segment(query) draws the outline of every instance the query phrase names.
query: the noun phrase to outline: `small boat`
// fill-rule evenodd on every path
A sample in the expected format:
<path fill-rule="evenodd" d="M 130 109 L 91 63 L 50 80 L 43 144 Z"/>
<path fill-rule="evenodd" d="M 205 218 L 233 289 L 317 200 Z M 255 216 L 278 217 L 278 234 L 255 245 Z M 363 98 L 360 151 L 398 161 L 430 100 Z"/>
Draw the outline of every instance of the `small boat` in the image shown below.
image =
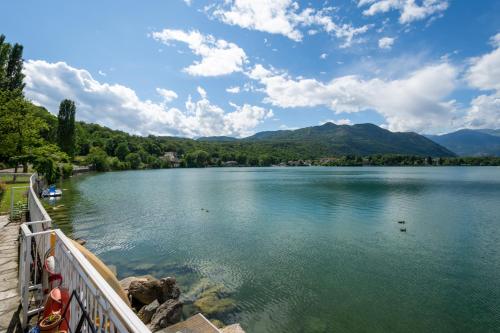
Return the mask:
<path fill-rule="evenodd" d="M 406 228 L 400 228 L 401 233 L 402 232 L 406 232 L 407 231 Z"/>
<path fill-rule="evenodd" d="M 42 197 L 57 197 L 62 196 L 62 190 L 58 189 L 56 189 L 55 185 L 51 185 L 49 188 L 42 191 Z"/>

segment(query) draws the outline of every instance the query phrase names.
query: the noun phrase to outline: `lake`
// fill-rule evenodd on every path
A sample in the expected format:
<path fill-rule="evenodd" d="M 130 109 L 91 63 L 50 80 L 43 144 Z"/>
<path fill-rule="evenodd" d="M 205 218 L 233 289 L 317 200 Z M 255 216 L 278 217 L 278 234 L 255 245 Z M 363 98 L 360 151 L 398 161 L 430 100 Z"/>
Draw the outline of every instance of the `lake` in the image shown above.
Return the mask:
<path fill-rule="evenodd" d="M 48 212 L 66 233 L 88 240 L 86 246 L 107 263 L 116 267 L 119 278 L 149 273 L 157 277 L 176 276 L 188 304 L 185 308 L 186 316 L 196 310 L 190 303 L 201 291 L 213 287 L 223 304 L 209 315 L 226 323 L 239 322 L 248 333 L 281 332 L 475 332 L 499 331 L 500 325 L 500 167 L 383 167 L 339 168 L 311 167 L 307 168 L 226 168 L 132 171 L 83 175 L 63 182 L 64 195 Z M 399 220 L 405 220 L 406 233 L 400 230 Z"/>

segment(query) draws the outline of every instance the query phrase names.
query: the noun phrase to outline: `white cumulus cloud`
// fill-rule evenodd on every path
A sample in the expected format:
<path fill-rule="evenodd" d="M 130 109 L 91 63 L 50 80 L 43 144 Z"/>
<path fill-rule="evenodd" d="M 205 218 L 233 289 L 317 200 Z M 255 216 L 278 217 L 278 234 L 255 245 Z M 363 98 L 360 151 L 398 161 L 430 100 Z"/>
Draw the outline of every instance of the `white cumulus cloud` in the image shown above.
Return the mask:
<path fill-rule="evenodd" d="M 230 93 L 235 94 L 239 93 L 241 89 L 239 86 L 233 86 L 235 87 L 230 87 L 226 89 L 226 92 Z"/>
<path fill-rule="evenodd" d="M 272 110 L 247 104 L 241 105 L 231 104 L 232 112 L 227 112 L 220 107 L 210 102 L 204 89 L 199 86 L 198 91 L 201 98 L 195 101 L 190 96 L 185 104 L 185 110 L 167 106 L 165 102 L 157 103 L 139 98 L 132 88 L 117 84 L 102 83 L 93 78 L 87 70 L 74 68 L 63 62 L 51 63 L 41 60 L 27 60 L 25 64 L 24 72 L 26 85 L 25 95 L 35 103 L 43 106 L 56 115 L 61 100 L 68 98 L 75 101 L 77 105 L 77 119 L 102 125 L 136 134 L 177 135 L 190 137 L 219 135 L 246 136 L 252 133 L 254 128 L 263 121 L 273 116 Z M 166 99 L 173 99 L 175 92 L 161 88 L 156 91 Z"/>
<path fill-rule="evenodd" d="M 465 76 L 470 86 L 483 91 L 491 91 L 489 95 L 484 94 L 478 96 L 472 100 L 467 116 L 467 127 L 482 128 L 486 127 L 495 128 L 500 128 L 500 32 L 491 38 L 491 43 L 495 48 L 491 52 L 470 60 L 470 66 Z"/>
<path fill-rule="evenodd" d="M 156 88 L 157 93 L 162 96 L 165 102 L 168 103 L 175 99 L 179 98 L 178 97 L 177 93 L 174 91 L 162 88 Z"/>
<path fill-rule="evenodd" d="M 266 95 L 264 102 L 284 108 L 325 106 L 338 113 L 349 113 L 370 110 L 374 110 L 382 115 L 386 119 L 388 129 L 399 131 L 420 131 L 432 132 L 444 127 L 452 127 L 455 119 L 455 109 L 453 101 L 449 100 L 449 96 L 455 89 L 459 72 L 455 67 L 447 63 L 441 63 L 422 68 L 400 79 L 394 80 L 384 80 L 377 78 L 366 80 L 356 76 L 343 76 L 335 78 L 328 82 L 323 82 L 309 78 L 292 78 L 285 72 L 280 72 L 273 69 L 269 70 L 258 63 L 247 75 L 261 84 Z"/>
<path fill-rule="evenodd" d="M 388 37 L 384 37 L 380 39 L 379 38 L 378 44 L 379 48 L 384 49 L 391 49 L 394 43 L 395 39 L 395 38 Z"/>
<path fill-rule="evenodd" d="M 195 30 L 187 32 L 182 30 L 168 29 L 152 33 L 151 36 L 156 40 L 168 45 L 172 42 L 185 42 L 194 54 L 201 57 L 201 60 L 195 62 L 183 70 L 192 76 L 219 76 L 241 71 L 247 57 L 243 49 L 234 43 L 228 42 L 222 39 L 217 39 L 211 35 L 204 35 Z"/>
<path fill-rule="evenodd" d="M 395 9 L 400 12 L 399 22 L 402 24 L 407 24 L 415 21 L 422 20 L 433 15 L 444 12 L 449 6 L 448 0 L 373 0 L 358 0 L 358 7 L 363 7 L 368 6 L 368 8 L 363 11 L 363 14 L 367 16 L 372 16 L 381 13 L 385 13 Z"/>
<path fill-rule="evenodd" d="M 294 41 L 301 41 L 303 37 L 303 33 L 300 29 L 304 27 L 308 28 L 313 27 L 316 29 L 308 29 L 308 34 L 313 35 L 317 33 L 319 29 L 331 34 L 344 41 L 341 47 L 346 47 L 351 45 L 355 36 L 366 32 L 370 26 L 355 27 L 348 23 L 340 24 L 334 22 L 329 14 L 334 8 L 328 7 L 318 10 L 311 8 L 306 8 L 301 10 L 297 2 L 290 0 L 226 0 L 223 4 L 207 6 L 206 11 L 213 17 L 227 24 L 240 26 L 242 28 L 270 33 L 283 35 Z"/>

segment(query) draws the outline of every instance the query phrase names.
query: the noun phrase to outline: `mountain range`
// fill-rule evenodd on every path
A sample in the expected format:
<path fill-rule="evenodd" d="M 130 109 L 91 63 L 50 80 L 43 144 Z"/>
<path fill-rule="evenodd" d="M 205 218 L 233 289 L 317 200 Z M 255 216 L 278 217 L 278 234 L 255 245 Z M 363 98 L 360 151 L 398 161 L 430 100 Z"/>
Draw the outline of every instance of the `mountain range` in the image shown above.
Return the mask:
<path fill-rule="evenodd" d="M 455 156 L 455 153 L 426 137 L 413 132 L 392 132 L 370 123 L 351 125 L 339 125 L 329 122 L 322 125 L 309 127 L 293 130 L 284 130 L 260 132 L 248 137 L 240 139 L 229 137 L 203 137 L 196 140 L 204 142 L 230 142 L 244 144 L 251 143 L 255 144 L 268 145 L 278 148 L 292 148 L 300 155 L 313 157 L 321 157 L 339 155 L 350 155 L 397 154 L 442 157 L 449 156 Z"/>
<path fill-rule="evenodd" d="M 428 138 L 454 152 L 460 156 L 500 156 L 500 130 L 486 129 L 473 130 L 469 129 L 463 129 L 451 133 L 440 135 L 427 135 Z"/>

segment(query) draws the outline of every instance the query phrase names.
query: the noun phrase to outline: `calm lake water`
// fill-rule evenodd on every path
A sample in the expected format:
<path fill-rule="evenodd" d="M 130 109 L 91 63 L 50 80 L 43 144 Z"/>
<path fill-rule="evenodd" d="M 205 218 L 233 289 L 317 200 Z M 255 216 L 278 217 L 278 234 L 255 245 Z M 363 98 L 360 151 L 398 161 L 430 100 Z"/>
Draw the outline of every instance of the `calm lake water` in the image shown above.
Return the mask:
<path fill-rule="evenodd" d="M 281 332 L 489 332 L 500 330 L 500 167 L 372 168 L 312 168 L 229 168 L 132 171 L 79 176 L 63 183 L 64 195 L 55 205 L 65 206 L 47 210 L 65 232 L 88 240 L 87 246 L 108 264 L 116 266 L 119 277 L 149 273 L 159 277 L 175 275 L 186 296 L 201 285 L 224 286 L 220 295 L 234 302 L 234 307 L 225 313 L 211 315 L 228 323 L 239 322 L 248 333 Z M 407 233 L 401 232 L 397 220 L 406 220 Z"/>

